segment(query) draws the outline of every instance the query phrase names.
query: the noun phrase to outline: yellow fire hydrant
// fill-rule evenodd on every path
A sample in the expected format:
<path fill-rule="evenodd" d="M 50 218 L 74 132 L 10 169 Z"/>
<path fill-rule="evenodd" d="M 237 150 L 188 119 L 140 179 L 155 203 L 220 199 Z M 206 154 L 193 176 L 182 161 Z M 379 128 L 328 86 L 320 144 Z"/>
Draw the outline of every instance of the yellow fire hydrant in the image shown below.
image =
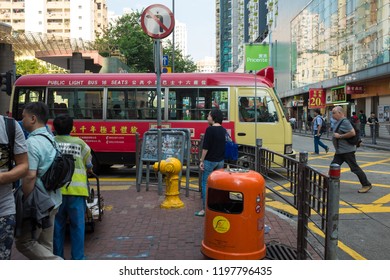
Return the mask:
<path fill-rule="evenodd" d="M 165 200 L 161 203 L 160 207 L 168 209 L 171 208 L 180 208 L 184 207 L 184 203 L 180 200 L 179 195 L 179 178 L 178 174 L 180 173 L 182 166 L 180 160 L 175 158 L 171 157 L 164 160 L 157 162 L 152 166 L 155 171 L 160 171 L 161 173 L 166 175 L 165 179 L 166 185 Z"/>

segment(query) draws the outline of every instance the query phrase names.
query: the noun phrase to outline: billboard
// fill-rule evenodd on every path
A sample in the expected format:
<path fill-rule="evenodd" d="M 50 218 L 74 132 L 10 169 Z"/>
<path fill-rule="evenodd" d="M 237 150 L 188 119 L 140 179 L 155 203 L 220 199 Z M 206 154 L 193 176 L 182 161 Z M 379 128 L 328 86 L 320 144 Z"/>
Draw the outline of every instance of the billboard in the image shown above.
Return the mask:
<path fill-rule="evenodd" d="M 269 66 L 269 47 L 268 45 L 258 44 L 249 44 L 245 46 L 245 71 L 258 71 Z"/>
<path fill-rule="evenodd" d="M 308 108 L 310 109 L 321 108 L 325 108 L 326 100 L 326 94 L 324 89 L 320 88 L 312 88 L 310 89 L 309 90 L 309 97 Z"/>

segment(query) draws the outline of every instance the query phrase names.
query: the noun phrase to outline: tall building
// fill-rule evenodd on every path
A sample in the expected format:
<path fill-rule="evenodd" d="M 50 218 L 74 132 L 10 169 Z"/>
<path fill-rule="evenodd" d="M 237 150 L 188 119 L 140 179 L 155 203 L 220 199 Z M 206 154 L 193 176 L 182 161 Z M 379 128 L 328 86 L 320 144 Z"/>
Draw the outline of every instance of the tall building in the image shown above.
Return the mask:
<path fill-rule="evenodd" d="M 244 64 L 245 46 L 246 43 L 255 42 L 259 36 L 266 31 L 266 18 L 267 12 L 265 4 L 266 0 L 216 0 L 216 57 L 218 66 L 218 70 L 222 72 L 235 71 Z"/>
<path fill-rule="evenodd" d="M 106 28 L 108 23 L 107 18 L 107 8 L 105 0 L 0 0 L 0 21 L 8 24 L 12 26 L 14 31 L 21 32 L 31 32 L 71 38 L 81 39 L 92 42 L 95 38 L 95 31 L 100 32 Z"/>
<path fill-rule="evenodd" d="M 205 58 L 200 60 L 196 62 L 197 70 L 196 72 L 203 73 L 215 73 L 216 71 L 216 61 L 214 57 L 205 57 Z"/>
<path fill-rule="evenodd" d="M 185 23 L 179 22 L 176 18 L 175 21 L 174 33 L 172 33 L 166 38 L 172 42 L 173 34 L 175 37 L 175 46 L 179 49 L 180 49 L 184 57 L 188 54 L 187 48 L 188 44 L 187 35 L 188 34 L 187 30 L 187 26 Z"/>
<path fill-rule="evenodd" d="M 279 90 L 280 95 L 285 104 L 304 118 L 313 106 L 319 106 L 324 114 L 330 116 L 329 112 L 334 105 L 342 105 L 349 115 L 354 111 L 362 110 L 367 113 L 375 112 L 381 121 L 388 121 L 390 117 L 390 90 L 389 86 L 390 68 L 390 0 L 377 1 L 373 0 L 331 0 L 327 1 L 313 0 L 299 12 L 295 16 L 290 22 L 291 42 L 291 88 L 286 90 Z M 310 89 L 320 89 L 325 94 L 324 102 L 312 103 Z M 293 106 L 295 100 L 303 100 L 299 106 Z"/>
<path fill-rule="evenodd" d="M 291 32 L 290 28 L 292 20 L 296 17 L 299 12 L 303 10 L 310 0 L 296 0 L 292 1 L 288 0 L 267 0 L 266 4 L 268 11 L 267 17 L 268 35 L 263 42 L 270 44 L 270 64 L 275 68 L 275 87 L 278 92 L 283 92 L 291 88 L 291 45 Z M 305 28 L 303 25 L 301 28 Z"/>

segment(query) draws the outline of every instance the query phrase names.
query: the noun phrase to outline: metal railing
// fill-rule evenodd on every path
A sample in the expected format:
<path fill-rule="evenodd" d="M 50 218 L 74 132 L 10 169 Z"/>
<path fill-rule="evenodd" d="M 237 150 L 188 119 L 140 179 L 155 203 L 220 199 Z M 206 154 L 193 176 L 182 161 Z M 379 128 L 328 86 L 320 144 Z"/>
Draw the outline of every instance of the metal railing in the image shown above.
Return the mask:
<path fill-rule="evenodd" d="M 261 147 L 257 148 L 259 164 L 259 171 L 266 179 L 267 183 L 267 187 L 271 192 L 296 209 L 298 218 L 297 225 L 297 259 L 304 259 L 315 258 L 315 255 L 323 259 L 337 259 L 338 225 L 339 199 L 339 193 L 340 177 L 334 176 L 331 177 L 313 168 L 308 165 L 308 152 L 300 152 L 298 160 L 272 151 Z M 340 166 L 333 166 L 338 172 L 340 175 Z"/>
<path fill-rule="evenodd" d="M 297 259 L 337 259 L 338 227 L 339 199 L 340 175 L 340 166 L 337 165 L 331 166 L 332 173 L 337 175 L 330 176 L 319 171 L 313 168 L 308 165 L 308 153 L 304 152 L 300 153 L 298 159 L 293 158 L 261 147 L 261 140 L 257 140 L 257 147 L 245 146 L 241 146 L 239 160 L 234 164 L 230 163 L 231 167 L 243 167 L 254 170 L 262 174 L 266 180 L 266 187 L 272 194 L 267 196 L 273 199 L 283 201 L 297 211 L 291 217 L 295 214 L 297 218 Z"/>

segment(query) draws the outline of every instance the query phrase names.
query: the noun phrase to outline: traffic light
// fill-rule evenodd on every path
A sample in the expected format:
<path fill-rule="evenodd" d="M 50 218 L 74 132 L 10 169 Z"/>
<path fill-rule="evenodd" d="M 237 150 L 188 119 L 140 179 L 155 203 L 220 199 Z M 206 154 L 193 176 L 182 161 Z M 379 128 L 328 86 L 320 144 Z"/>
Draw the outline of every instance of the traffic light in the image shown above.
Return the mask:
<path fill-rule="evenodd" d="M 7 95 L 11 95 L 12 91 L 12 73 L 9 71 L 5 73 L 1 73 L 0 82 L 0 93 L 1 93 L 5 92 Z"/>

